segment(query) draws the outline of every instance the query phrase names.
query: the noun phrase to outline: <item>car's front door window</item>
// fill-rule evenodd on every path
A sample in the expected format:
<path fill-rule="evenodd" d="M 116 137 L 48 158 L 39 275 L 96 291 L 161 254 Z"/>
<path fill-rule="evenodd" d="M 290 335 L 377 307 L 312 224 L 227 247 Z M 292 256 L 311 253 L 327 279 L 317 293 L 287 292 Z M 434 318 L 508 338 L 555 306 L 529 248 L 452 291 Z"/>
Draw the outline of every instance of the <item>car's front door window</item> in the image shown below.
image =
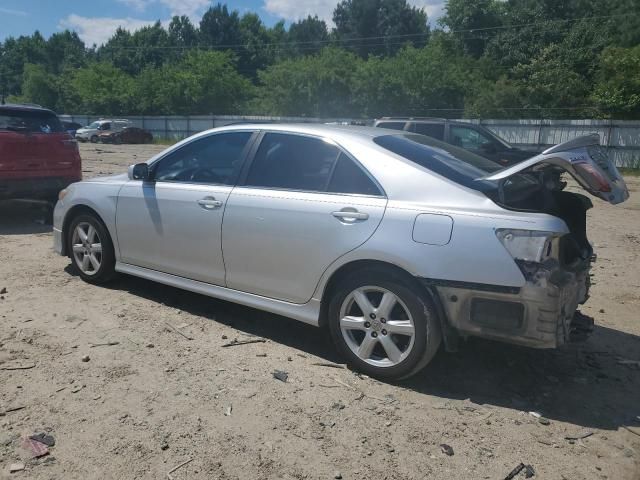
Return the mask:
<path fill-rule="evenodd" d="M 480 150 L 494 144 L 492 139 L 473 128 L 456 126 L 451 126 L 451 143 L 462 148 L 469 150 Z"/>
<path fill-rule="evenodd" d="M 252 134 L 251 132 L 232 132 L 208 136 L 189 143 L 179 148 L 160 160 L 152 169 L 153 180 L 161 181 L 231 185 L 234 183 L 242 162 L 245 148 Z"/>

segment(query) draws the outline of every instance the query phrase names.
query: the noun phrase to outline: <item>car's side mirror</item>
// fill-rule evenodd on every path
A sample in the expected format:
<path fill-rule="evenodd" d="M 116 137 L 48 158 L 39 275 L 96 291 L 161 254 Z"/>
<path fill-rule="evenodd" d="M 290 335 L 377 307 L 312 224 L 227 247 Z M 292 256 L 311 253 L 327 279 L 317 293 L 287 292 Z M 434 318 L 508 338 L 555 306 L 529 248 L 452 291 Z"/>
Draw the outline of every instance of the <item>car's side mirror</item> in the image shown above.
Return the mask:
<path fill-rule="evenodd" d="M 134 180 L 139 180 L 148 181 L 150 176 L 149 167 L 147 163 L 138 163 L 129 167 L 128 171 L 128 175 L 129 179 Z"/>

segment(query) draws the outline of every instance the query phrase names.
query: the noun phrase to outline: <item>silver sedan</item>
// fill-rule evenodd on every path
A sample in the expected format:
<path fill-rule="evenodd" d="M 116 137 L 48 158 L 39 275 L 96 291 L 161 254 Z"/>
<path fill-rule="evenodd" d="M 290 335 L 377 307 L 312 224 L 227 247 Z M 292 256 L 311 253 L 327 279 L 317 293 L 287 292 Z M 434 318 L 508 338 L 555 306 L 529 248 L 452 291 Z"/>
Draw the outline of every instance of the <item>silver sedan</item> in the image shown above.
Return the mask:
<path fill-rule="evenodd" d="M 575 139 L 507 169 L 466 151 L 417 134 L 377 128 L 309 125 L 236 125 L 211 130 L 186 139 L 145 162 L 131 166 L 126 174 L 77 182 L 61 192 L 54 214 L 55 251 L 70 257 L 74 268 L 86 282 L 104 283 L 120 272 L 280 314 L 330 330 L 334 343 L 350 365 L 368 374 L 387 379 L 408 377 L 423 368 L 443 345 L 448 350 L 456 350 L 460 338 L 479 336 L 533 347 L 552 348 L 586 336 L 594 323 L 576 310 L 588 298 L 589 268 L 595 256 L 586 236 L 586 211 L 592 206 L 588 197 L 564 190 L 563 174 L 568 173 L 590 194 L 615 204 L 628 198 L 626 185 L 599 145 L 598 135 Z"/>

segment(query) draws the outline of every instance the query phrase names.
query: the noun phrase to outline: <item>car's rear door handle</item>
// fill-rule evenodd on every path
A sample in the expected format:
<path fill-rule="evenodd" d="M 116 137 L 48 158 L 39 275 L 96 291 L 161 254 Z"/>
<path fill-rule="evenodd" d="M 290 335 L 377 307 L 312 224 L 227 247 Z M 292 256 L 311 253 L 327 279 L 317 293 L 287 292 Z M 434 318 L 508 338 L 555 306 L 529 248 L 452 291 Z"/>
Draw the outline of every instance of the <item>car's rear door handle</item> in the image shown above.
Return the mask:
<path fill-rule="evenodd" d="M 197 202 L 202 208 L 207 209 L 213 209 L 220 208 L 223 204 L 223 202 L 215 199 L 215 197 L 205 197 L 197 201 Z"/>
<path fill-rule="evenodd" d="M 349 221 L 350 220 L 354 221 L 357 220 L 366 220 L 370 217 L 367 213 L 359 212 L 355 210 L 348 210 L 344 210 L 332 212 L 333 216 L 340 219 Z"/>

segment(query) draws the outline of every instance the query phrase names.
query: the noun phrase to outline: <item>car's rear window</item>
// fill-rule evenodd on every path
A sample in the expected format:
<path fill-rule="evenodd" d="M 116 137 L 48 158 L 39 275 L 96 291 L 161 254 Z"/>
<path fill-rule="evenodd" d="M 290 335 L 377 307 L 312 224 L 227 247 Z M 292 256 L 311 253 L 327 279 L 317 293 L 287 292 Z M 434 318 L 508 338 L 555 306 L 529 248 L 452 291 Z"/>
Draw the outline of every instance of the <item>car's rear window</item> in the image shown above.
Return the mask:
<path fill-rule="evenodd" d="M 486 176 L 490 173 L 501 169 L 502 167 L 496 163 L 467 151 L 426 136 L 408 133 L 406 134 L 384 135 L 373 138 L 376 144 L 398 155 L 461 185 L 478 190 L 495 187 L 492 182 L 478 182 L 476 179 Z"/>
<path fill-rule="evenodd" d="M 64 131 L 62 124 L 56 115 L 51 112 L 36 110 L 10 109 L 4 108 L 0 110 L 0 131 L 12 131 L 30 133 L 58 133 Z"/>

